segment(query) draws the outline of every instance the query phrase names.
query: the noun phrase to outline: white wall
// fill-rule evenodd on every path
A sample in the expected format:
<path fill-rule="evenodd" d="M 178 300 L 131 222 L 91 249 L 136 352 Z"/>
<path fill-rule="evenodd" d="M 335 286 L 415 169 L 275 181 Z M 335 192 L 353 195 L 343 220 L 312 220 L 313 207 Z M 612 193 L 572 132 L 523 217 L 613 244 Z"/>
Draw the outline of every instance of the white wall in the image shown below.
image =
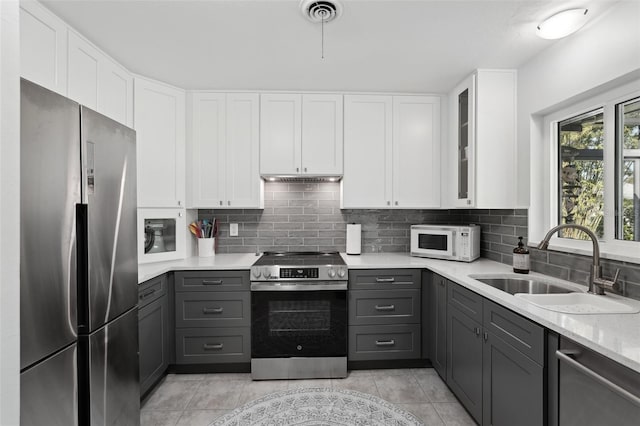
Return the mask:
<path fill-rule="evenodd" d="M 609 89 L 613 86 L 632 81 L 640 76 L 640 1 L 623 0 L 589 23 L 578 32 L 557 42 L 518 69 L 518 106 L 517 127 L 519 175 L 531 177 L 519 180 L 519 205 L 529 206 L 530 225 L 529 230 L 530 238 L 541 232 L 535 219 L 543 214 L 545 208 L 542 193 L 544 175 L 539 172 L 544 164 L 542 145 L 543 141 L 542 115 Z"/>
<path fill-rule="evenodd" d="M 19 350 L 20 346 L 19 333 L 19 211 L 19 125 L 19 5 L 17 0 L 0 0 L 0 426 L 19 425 Z"/>

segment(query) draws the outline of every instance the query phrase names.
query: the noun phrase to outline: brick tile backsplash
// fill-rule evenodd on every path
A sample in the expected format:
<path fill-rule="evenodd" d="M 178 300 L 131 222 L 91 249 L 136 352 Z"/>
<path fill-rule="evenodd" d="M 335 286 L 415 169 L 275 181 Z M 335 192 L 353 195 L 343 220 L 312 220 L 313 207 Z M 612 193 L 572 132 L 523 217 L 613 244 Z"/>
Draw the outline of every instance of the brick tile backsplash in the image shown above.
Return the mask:
<path fill-rule="evenodd" d="M 219 253 L 245 253 L 271 251 L 289 251 L 346 250 L 346 223 L 358 223 L 362 225 L 362 253 L 395 252 L 410 252 L 410 226 L 414 224 L 465 224 L 474 223 L 481 226 L 481 257 L 512 265 L 512 252 L 518 241 L 518 236 L 522 236 L 527 243 L 527 209 L 409 210 L 392 209 L 358 210 L 340 210 L 340 183 L 296 183 L 266 182 L 265 187 L 265 210 L 242 209 L 234 210 L 199 210 L 198 215 L 200 219 L 216 217 L 220 224 L 218 247 Z M 587 286 L 591 257 L 549 251 L 541 251 L 530 247 L 532 270 Z M 623 282 L 624 295 L 640 300 L 640 264 L 604 260 L 603 267 L 605 276 L 612 276 L 619 267 L 620 271 L 619 281 Z M 238 237 L 229 236 L 229 223 L 238 223 Z"/>

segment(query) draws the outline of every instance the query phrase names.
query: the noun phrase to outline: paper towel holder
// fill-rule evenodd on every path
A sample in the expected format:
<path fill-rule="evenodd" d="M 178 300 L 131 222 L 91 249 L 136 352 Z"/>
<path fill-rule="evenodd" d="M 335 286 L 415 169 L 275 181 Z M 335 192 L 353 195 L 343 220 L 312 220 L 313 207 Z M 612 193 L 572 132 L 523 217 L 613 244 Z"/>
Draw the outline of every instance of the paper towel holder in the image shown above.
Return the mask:
<path fill-rule="evenodd" d="M 347 224 L 346 235 L 346 255 L 361 255 L 361 224 L 351 223 L 353 224 Z"/>

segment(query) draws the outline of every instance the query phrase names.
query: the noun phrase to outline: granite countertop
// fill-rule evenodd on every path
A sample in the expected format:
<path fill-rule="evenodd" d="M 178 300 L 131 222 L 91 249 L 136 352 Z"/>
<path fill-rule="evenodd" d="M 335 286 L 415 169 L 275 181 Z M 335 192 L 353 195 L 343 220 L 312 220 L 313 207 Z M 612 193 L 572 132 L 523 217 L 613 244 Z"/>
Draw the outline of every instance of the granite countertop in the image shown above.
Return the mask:
<path fill-rule="evenodd" d="M 610 358 L 640 373 L 640 314 L 595 314 L 581 315 L 560 313 L 540 308 L 524 300 L 470 278 L 470 275 L 492 274 L 496 275 L 513 273 L 511 266 L 485 259 L 481 259 L 468 263 L 413 257 L 406 253 L 375 253 L 377 254 L 342 255 L 349 269 L 424 268 L 428 269 L 453 281 L 545 327 L 569 338 Z M 143 264 L 139 266 L 139 283 L 167 272 L 179 270 L 247 270 L 259 258 L 254 254 L 219 254 L 211 258 L 194 257 L 182 260 Z M 555 282 L 572 287 L 579 291 L 585 291 L 586 287 L 532 272 L 530 276 L 542 277 L 548 282 Z M 614 295 L 606 295 L 614 299 L 640 306 L 640 302 Z"/>

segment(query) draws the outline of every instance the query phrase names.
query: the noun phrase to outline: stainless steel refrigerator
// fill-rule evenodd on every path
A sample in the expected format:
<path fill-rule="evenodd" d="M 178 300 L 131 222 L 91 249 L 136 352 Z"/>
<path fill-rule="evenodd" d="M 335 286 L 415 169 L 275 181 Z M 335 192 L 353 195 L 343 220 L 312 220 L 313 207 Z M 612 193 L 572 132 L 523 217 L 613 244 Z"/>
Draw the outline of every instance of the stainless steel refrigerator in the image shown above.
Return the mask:
<path fill-rule="evenodd" d="M 21 385 L 21 425 L 139 425 L 137 305 L 136 201 L 135 132 L 100 114 L 26 80 L 21 80 L 21 87 Z"/>

